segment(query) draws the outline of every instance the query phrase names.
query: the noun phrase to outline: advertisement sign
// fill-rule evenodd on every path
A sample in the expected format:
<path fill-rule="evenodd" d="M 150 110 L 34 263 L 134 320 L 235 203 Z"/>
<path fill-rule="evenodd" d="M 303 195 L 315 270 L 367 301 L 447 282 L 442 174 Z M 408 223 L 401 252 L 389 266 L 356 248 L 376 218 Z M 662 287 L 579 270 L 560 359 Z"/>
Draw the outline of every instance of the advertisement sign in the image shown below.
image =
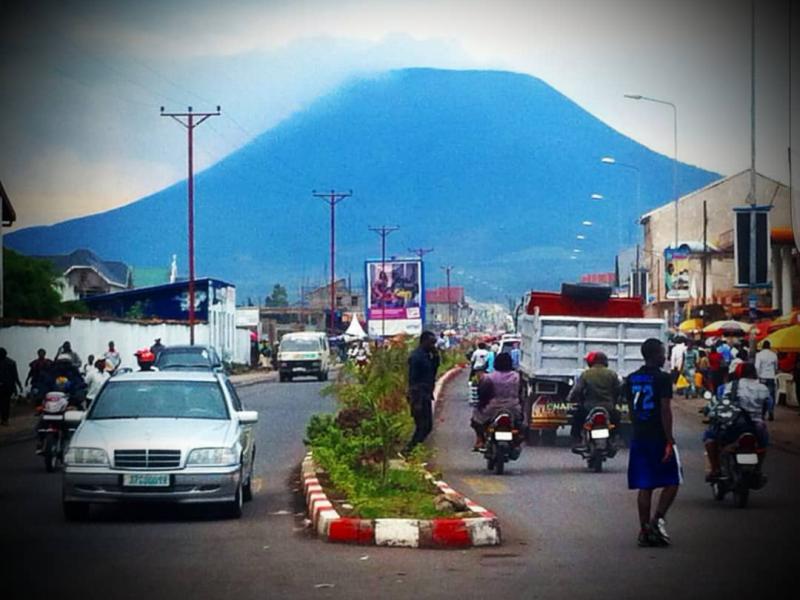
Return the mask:
<path fill-rule="evenodd" d="M 690 249 L 686 246 L 682 246 L 678 248 L 666 248 L 664 253 L 665 259 L 665 286 L 667 299 L 688 300 L 690 297 L 690 282 L 689 259 L 691 254 Z"/>
<path fill-rule="evenodd" d="M 387 322 L 403 321 L 405 330 L 408 322 L 414 323 L 416 330 L 421 324 L 423 313 L 423 299 L 422 262 L 414 259 L 395 259 L 384 262 L 378 261 L 366 261 L 366 281 L 367 317 L 370 322 L 383 320 Z"/>
<path fill-rule="evenodd" d="M 421 283 L 421 266 L 419 261 L 408 260 L 396 261 L 379 262 L 367 262 L 367 283 L 369 319 L 416 319 L 420 318 L 422 284 Z"/>

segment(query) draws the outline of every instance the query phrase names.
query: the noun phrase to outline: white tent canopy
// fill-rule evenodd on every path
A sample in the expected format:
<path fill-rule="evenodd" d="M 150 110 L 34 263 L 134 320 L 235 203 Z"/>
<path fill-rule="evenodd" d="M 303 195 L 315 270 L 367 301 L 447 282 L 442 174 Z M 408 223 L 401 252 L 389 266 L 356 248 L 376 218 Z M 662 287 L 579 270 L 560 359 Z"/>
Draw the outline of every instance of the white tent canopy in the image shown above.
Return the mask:
<path fill-rule="evenodd" d="M 367 336 L 358 319 L 355 314 L 356 313 L 351 313 L 351 321 L 349 326 L 345 332 L 343 336 L 354 339 L 365 339 Z"/>

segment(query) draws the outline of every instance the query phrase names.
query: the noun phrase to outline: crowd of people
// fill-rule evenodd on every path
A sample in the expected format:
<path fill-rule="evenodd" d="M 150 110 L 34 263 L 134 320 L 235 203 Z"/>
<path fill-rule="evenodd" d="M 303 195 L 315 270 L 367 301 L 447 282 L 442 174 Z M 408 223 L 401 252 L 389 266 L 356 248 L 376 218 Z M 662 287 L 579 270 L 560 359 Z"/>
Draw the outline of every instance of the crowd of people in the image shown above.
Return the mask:
<path fill-rule="evenodd" d="M 26 390 L 35 407 L 42 403 L 47 393 L 57 391 L 69 395 L 71 404 L 87 406 L 94 400 L 105 382 L 109 378 L 121 368 L 122 358 L 113 340 L 109 341 L 105 350 L 101 353 L 88 355 L 85 363 L 69 341 L 64 341 L 50 359 L 45 348 L 39 348 L 34 359 L 28 363 L 28 371 L 24 381 L 20 381 L 16 362 L 9 357 L 6 348 L 0 348 L 0 423 L 5 426 L 9 425 L 11 398 L 16 395 L 23 395 Z M 137 350 L 134 355 L 141 370 L 151 370 L 157 356 L 165 347 L 158 337 L 150 347 Z"/>
<path fill-rule="evenodd" d="M 796 389 L 796 397 L 800 398 L 800 361 L 795 353 L 776 353 L 768 340 L 764 341 L 756 353 L 751 357 L 746 344 L 737 339 L 719 339 L 705 346 L 697 341 L 680 337 L 675 340 L 670 353 L 670 366 L 674 383 L 678 392 L 687 397 L 697 397 L 708 391 L 715 395 L 719 393 L 724 385 L 733 380 L 741 377 L 741 371 L 747 363 L 752 363 L 759 382 L 765 385 L 769 392 L 770 399 L 767 411 L 769 420 L 774 420 L 774 408 L 777 401 L 777 378 L 780 373 L 786 373 L 793 376 Z"/>

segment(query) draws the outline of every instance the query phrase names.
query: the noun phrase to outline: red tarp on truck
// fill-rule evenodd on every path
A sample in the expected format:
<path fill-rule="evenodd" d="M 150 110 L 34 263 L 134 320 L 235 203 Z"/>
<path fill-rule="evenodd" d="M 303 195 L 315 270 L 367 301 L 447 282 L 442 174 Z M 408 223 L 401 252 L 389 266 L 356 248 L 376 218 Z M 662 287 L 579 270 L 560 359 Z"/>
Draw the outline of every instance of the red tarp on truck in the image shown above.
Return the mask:
<path fill-rule="evenodd" d="M 531 292 L 526 310 L 527 314 L 534 315 L 535 306 L 539 308 L 539 314 L 543 316 L 575 316 L 613 318 L 643 318 L 644 314 L 640 298 L 618 298 L 596 299 L 572 297 L 553 292 Z"/>

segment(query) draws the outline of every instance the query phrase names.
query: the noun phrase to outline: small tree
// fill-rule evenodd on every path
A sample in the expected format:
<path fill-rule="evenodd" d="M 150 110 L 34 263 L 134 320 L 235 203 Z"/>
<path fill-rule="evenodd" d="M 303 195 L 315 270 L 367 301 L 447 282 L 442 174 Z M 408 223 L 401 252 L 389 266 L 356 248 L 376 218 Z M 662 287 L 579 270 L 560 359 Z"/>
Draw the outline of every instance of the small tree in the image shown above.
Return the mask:
<path fill-rule="evenodd" d="M 7 248 L 3 249 L 4 266 L 3 279 L 4 283 L 5 317 L 12 318 L 50 319 L 62 315 L 61 297 L 59 291 L 60 285 L 53 267 L 48 261 L 25 256 Z"/>
<path fill-rule="evenodd" d="M 289 305 L 288 298 L 288 294 L 285 288 L 280 284 L 276 283 L 273 287 L 272 293 L 265 298 L 265 306 L 270 307 L 284 307 Z"/>

